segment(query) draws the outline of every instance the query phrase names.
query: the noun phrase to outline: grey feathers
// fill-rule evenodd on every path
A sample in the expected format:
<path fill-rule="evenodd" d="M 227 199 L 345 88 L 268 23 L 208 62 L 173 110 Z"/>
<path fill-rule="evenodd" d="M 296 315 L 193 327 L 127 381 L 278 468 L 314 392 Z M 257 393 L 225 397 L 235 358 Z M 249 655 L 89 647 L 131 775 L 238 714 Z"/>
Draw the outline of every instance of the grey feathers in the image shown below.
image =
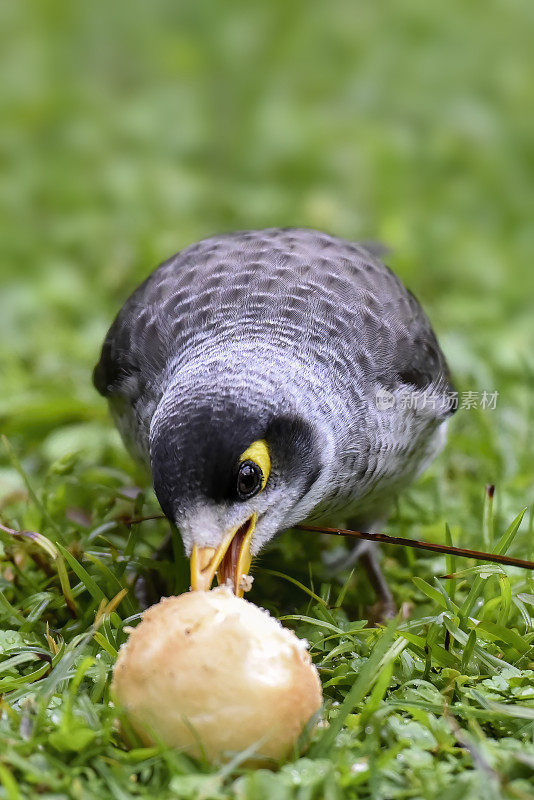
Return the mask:
<path fill-rule="evenodd" d="M 425 313 L 397 277 L 364 247 L 308 229 L 273 229 L 222 235 L 192 245 L 164 263 L 130 296 L 108 332 L 94 376 L 95 385 L 104 396 L 123 391 L 129 396 L 133 377 L 141 390 L 164 373 L 171 359 L 186 361 L 191 343 L 213 335 L 243 335 L 273 341 L 278 338 L 280 345 L 325 352 L 334 359 L 334 368 L 356 364 L 389 387 L 404 381 L 421 387 L 448 375 L 446 364 Z"/>
<path fill-rule="evenodd" d="M 288 412 L 313 425 L 321 441 L 323 455 L 322 476 L 305 504 L 292 515 L 318 513 L 348 503 L 375 504 L 412 478 L 437 447 L 437 429 L 450 412 L 441 404 L 410 409 L 400 405 L 401 394 L 430 392 L 442 399 L 452 390 L 447 365 L 428 320 L 416 299 L 384 264 L 365 247 L 308 229 L 271 229 L 216 236 L 190 246 L 161 265 L 128 299 L 108 332 L 94 376 L 96 388 L 110 400 L 115 419 L 131 448 L 148 462 L 154 427 L 172 414 L 194 426 L 198 406 L 211 406 L 216 425 L 231 425 L 243 418 L 261 433 L 277 416 Z M 376 393 L 383 390 L 395 396 L 395 407 L 380 411 L 376 406 Z M 288 515 L 279 525 L 291 521 Z"/>

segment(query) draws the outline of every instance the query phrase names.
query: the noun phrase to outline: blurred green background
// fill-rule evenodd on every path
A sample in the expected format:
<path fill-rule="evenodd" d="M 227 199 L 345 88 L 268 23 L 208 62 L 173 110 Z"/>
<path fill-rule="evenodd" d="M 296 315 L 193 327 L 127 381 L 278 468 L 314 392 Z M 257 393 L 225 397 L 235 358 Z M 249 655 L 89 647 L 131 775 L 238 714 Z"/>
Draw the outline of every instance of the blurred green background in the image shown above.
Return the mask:
<path fill-rule="evenodd" d="M 0 7 L 0 82 L 2 96 L 0 206 L 0 426 L 38 482 L 51 461 L 75 449 L 88 461 L 133 470 L 108 419 L 104 401 L 92 390 L 91 374 L 105 330 L 129 292 L 163 259 L 198 238 L 226 230 L 278 225 L 310 225 L 352 239 L 380 239 L 393 249 L 388 261 L 423 303 L 439 334 L 460 390 L 499 390 L 497 411 L 464 411 L 456 415 L 447 451 L 408 498 L 405 517 L 430 536 L 444 518 L 464 529 L 463 542 L 477 536 L 485 483 L 496 482 L 498 508 L 508 519 L 530 500 L 534 478 L 532 462 L 533 419 L 534 173 L 534 5 L 520 0 L 435 4 L 422 0 L 377 3 L 274 1 L 267 3 L 149 2 L 43 2 L 4 2 Z M 7 497 L 21 485 L 17 472 L 5 460 L 0 463 L 0 488 Z"/>

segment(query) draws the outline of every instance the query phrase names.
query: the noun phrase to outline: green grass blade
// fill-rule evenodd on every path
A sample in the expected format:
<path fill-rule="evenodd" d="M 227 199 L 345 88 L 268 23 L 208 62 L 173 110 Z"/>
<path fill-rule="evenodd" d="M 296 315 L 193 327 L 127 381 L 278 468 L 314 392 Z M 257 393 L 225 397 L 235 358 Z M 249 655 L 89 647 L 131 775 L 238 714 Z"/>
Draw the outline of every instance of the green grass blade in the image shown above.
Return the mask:
<path fill-rule="evenodd" d="M 369 658 L 362 668 L 331 723 L 312 750 L 314 756 L 319 757 L 329 751 L 342 728 L 348 715 L 357 707 L 372 688 L 375 682 L 380 676 L 379 667 L 393 640 L 398 622 L 394 619 L 381 634 L 371 653 Z M 386 667 L 385 663 L 382 668 Z"/>
<path fill-rule="evenodd" d="M 100 602 L 104 599 L 107 603 L 107 598 L 102 590 L 88 572 L 68 550 L 58 543 L 58 548 L 69 565 L 94 599 Z"/>

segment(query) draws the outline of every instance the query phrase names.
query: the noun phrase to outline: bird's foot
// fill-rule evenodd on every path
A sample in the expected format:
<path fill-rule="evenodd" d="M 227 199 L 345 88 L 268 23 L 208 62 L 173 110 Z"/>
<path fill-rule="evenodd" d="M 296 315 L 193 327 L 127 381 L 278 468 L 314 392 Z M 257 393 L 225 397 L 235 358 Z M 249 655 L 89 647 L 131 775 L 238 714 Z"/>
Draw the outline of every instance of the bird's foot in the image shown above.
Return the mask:
<path fill-rule="evenodd" d="M 367 613 L 368 621 L 370 625 L 374 626 L 378 624 L 384 623 L 396 617 L 397 613 L 397 607 L 394 601 L 389 599 L 380 598 L 372 605 L 368 608 Z"/>
<path fill-rule="evenodd" d="M 390 620 L 398 616 L 401 620 L 405 620 L 409 618 L 413 609 L 413 604 L 404 602 L 398 609 L 393 600 L 388 598 L 380 598 L 371 606 L 367 610 L 367 618 L 370 625 L 373 626 L 386 623 Z"/>

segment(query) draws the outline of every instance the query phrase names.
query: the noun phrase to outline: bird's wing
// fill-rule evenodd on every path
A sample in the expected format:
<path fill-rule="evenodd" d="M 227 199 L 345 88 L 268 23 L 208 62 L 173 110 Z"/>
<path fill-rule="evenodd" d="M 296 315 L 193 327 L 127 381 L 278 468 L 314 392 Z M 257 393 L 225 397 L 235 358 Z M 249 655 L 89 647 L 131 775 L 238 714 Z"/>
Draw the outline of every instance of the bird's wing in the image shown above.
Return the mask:
<path fill-rule="evenodd" d="M 261 303 L 269 303 L 269 312 L 278 325 L 291 324 L 290 302 L 293 296 L 305 304 L 305 326 L 312 344 L 346 348 L 354 353 L 354 364 L 361 357 L 363 373 L 368 363 L 369 379 L 377 380 L 391 390 L 404 383 L 422 390 L 431 385 L 445 391 L 451 388 L 448 367 L 427 317 L 415 298 L 379 259 L 374 248 L 305 229 L 271 229 L 264 231 L 250 231 L 214 237 L 195 244 L 165 262 L 134 292 L 117 316 L 105 339 L 100 360 L 94 371 L 95 387 L 106 397 L 117 395 L 135 400 L 158 381 L 181 342 L 187 344 L 217 305 L 209 300 L 219 292 L 237 320 L 244 305 L 257 304 L 256 315 L 259 320 L 267 313 Z M 335 338 L 328 332 L 328 323 L 337 323 L 341 326 Z M 216 325 L 227 324 L 219 302 Z"/>
<path fill-rule="evenodd" d="M 93 381 L 96 388 L 102 395 L 109 398 L 118 393 L 133 398 L 142 393 L 147 382 L 163 370 L 168 356 L 169 341 L 166 337 L 164 295 L 167 284 L 162 282 L 158 292 L 158 274 L 170 262 L 165 262 L 145 280 L 127 300 L 117 315 L 107 334 L 102 347 L 100 359 L 93 372 Z"/>
<path fill-rule="evenodd" d="M 419 390 L 426 390 L 430 387 L 437 392 L 446 393 L 454 391 L 448 365 L 427 316 L 413 294 L 402 285 L 402 294 L 395 297 L 396 313 L 391 318 L 391 340 L 390 359 L 391 369 L 389 373 L 392 385 L 387 388 L 393 389 L 400 385 L 406 385 Z"/>

